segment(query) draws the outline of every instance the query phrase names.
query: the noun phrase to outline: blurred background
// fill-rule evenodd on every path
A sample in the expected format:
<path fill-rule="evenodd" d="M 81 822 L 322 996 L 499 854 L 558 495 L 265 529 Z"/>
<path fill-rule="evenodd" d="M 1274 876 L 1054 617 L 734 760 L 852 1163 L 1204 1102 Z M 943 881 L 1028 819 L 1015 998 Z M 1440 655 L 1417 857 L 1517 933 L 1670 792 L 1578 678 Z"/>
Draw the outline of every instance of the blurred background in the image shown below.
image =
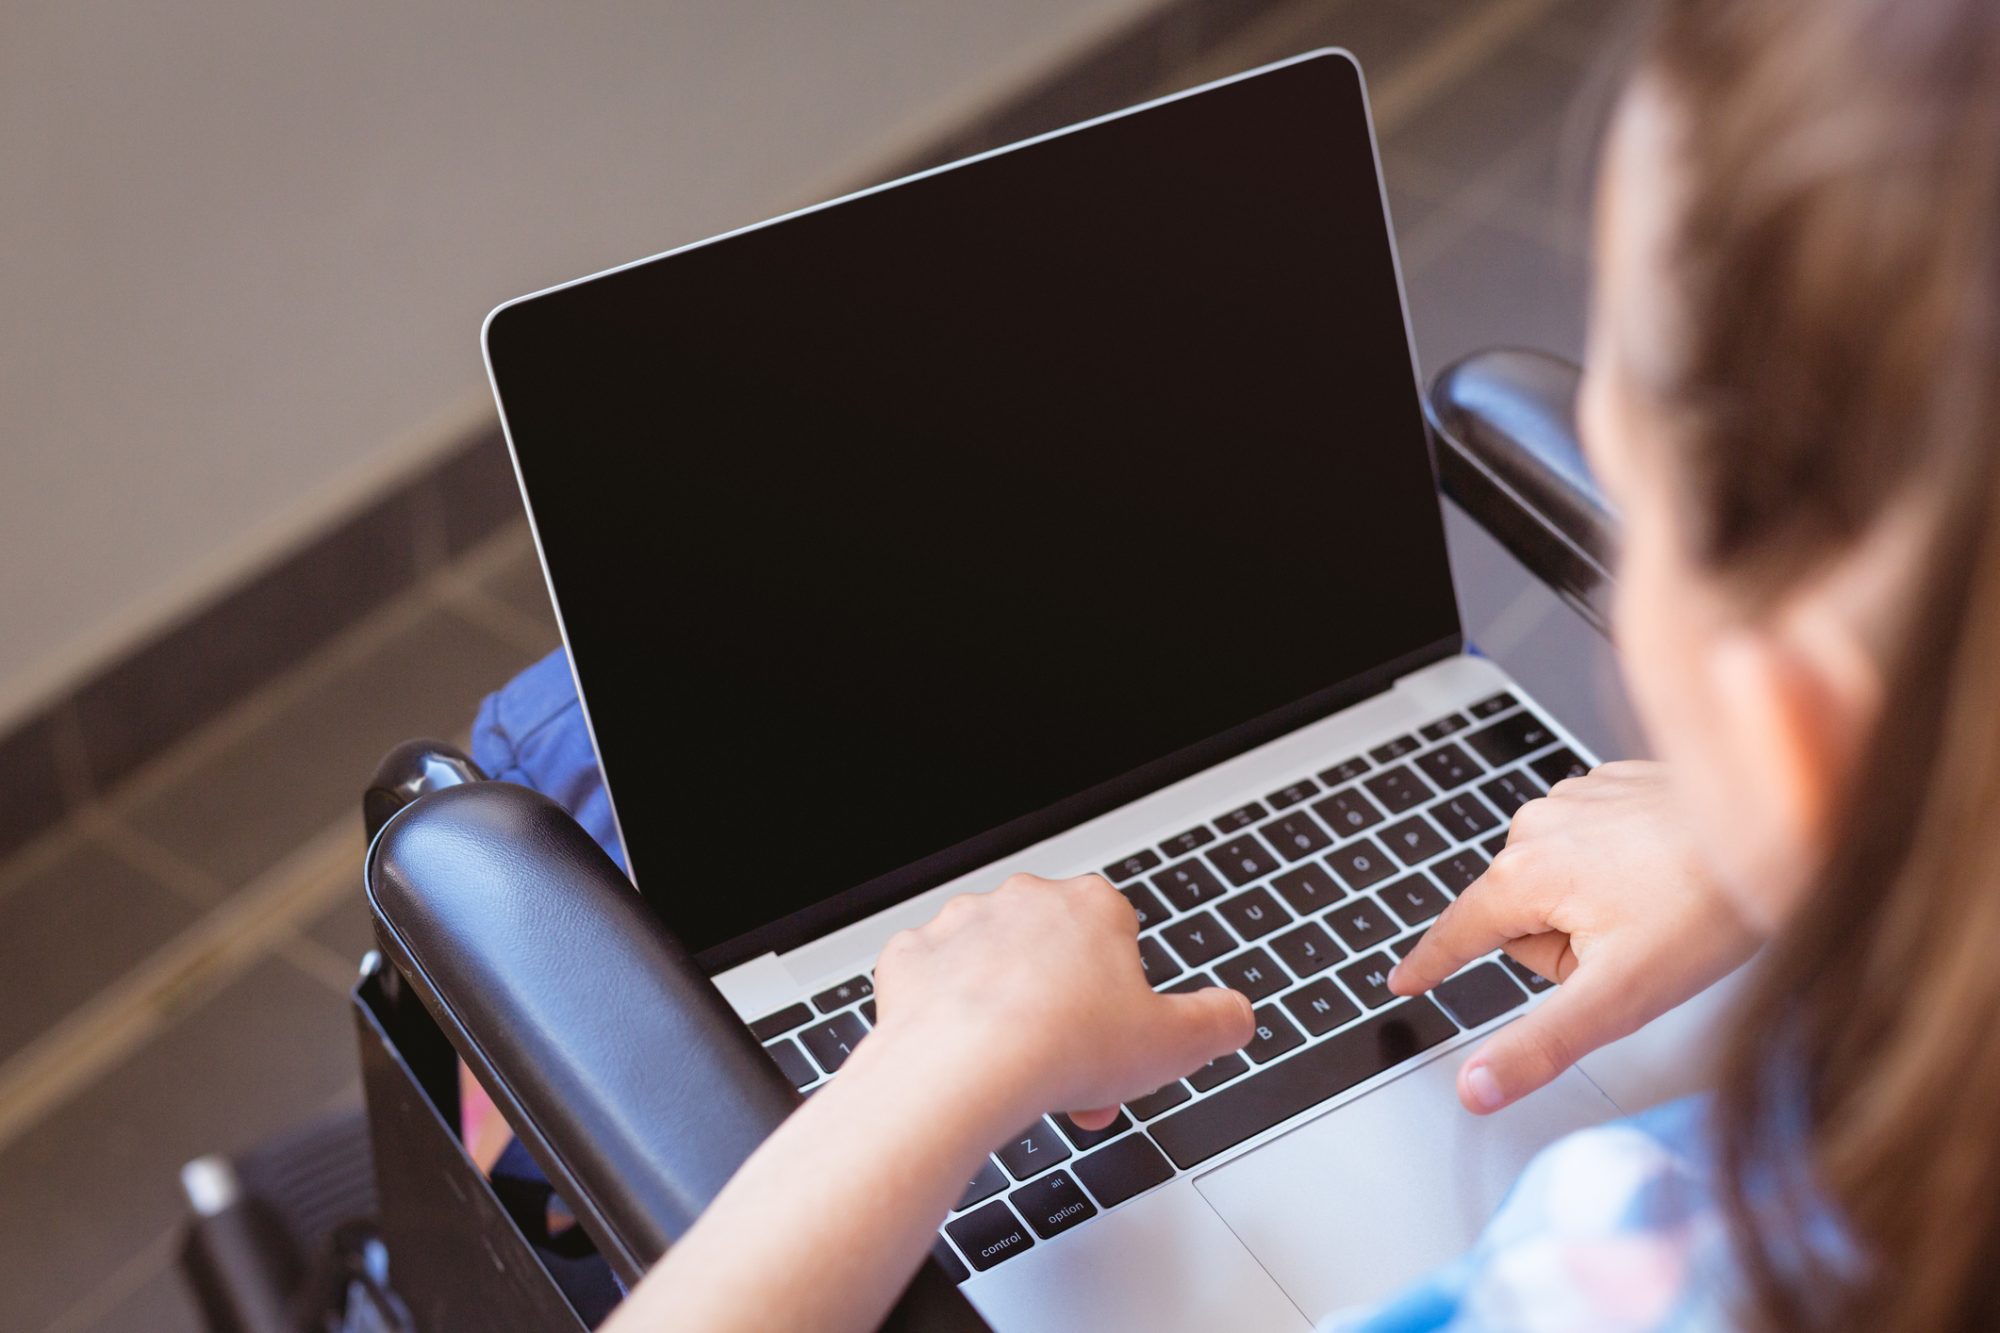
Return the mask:
<path fill-rule="evenodd" d="M 359 789 L 385 749 L 416 734 L 463 738 L 480 698 L 558 643 L 486 389 L 477 338 L 484 313 L 503 299 L 858 187 L 1322 44 L 1349 46 L 1367 72 L 1423 372 L 1477 347 L 1518 343 L 1581 355 L 1590 146 L 1629 17 L 1621 0 L 849 0 L 584 5 L 131 3 L 27 1 L 0 12 L 0 793 L 0 1328 L 176 1330 L 199 1326 L 175 1273 L 179 1165 L 205 1151 L 237 1149 L 360 1094 L 345 993 L 370 939 L 360 895 Z M 1591 636 L 1455 517 L 1455 554 L 1473 633 L 1545 699 L 1601 691 L 1602 655 Z"/>

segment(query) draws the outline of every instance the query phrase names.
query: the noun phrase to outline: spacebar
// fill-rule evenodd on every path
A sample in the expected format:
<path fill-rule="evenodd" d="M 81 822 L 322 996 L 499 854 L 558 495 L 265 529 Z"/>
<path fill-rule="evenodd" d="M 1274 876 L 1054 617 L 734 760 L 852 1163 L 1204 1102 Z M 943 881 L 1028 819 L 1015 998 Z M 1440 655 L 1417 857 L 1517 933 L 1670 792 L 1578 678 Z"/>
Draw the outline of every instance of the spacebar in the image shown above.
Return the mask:
<path fill-rule="evenodd" d="M 1389 1009 L 1240 1082 L 1227 1086 L 1180 1112 L 1154 1121 L 1147 1129 L 1180 1169 L 1189 1168 L 1444 1041 L 1458 1030 L 1429 998 L 1418 998 Z"/>

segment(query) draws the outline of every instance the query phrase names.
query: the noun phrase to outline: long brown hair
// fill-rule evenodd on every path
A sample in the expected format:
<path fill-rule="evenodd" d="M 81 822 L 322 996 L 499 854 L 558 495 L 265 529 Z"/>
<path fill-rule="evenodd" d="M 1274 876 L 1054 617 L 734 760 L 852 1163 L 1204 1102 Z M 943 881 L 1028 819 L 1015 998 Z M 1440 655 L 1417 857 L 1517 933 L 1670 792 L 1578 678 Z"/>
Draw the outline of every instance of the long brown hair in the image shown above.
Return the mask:
<path fill-rule="evenodd" d="M 1884 646 L 1887 707 L 1848 785 L 1821 878 L 1753 975 L 1715 1108 L 1724 1203 L 1745 1264 L 1754 1322 L 1783 1329 L 2000 1329 L 2000 465 L 2000 5 L 1982 0 L 1664 0 L 1643 63 L 1672 105 L 1683 188 L 1667 257 L 1686 332 L 1656 391 L 1674 420 L 1681 504 L 1698 558 L 1756 611 L 1851 549 L 1895 508 L 1919 517 L 1928 536 L 1897 644 Z"/>

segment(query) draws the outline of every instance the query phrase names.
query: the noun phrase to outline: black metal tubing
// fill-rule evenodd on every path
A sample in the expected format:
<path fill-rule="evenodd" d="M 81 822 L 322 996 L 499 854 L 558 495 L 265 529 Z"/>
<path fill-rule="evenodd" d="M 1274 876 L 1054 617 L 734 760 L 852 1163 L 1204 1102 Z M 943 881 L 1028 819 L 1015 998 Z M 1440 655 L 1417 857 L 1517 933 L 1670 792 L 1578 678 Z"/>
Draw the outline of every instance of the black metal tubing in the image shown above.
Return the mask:
<path fill-rule="evenodd" d="M 1581 368 L 1546 353 L 1517 349 L 1500 349 L 1472 354 L 1438 373 L 1425 396 L 1425 413 L 1436 438 L 1440 479 L 1444 492 L 1507 548 L 1528 570 L 1556 590 L 1601 631 L 1606 629 L 1618 522 L 1584 461 L 1575 420 Z"/>

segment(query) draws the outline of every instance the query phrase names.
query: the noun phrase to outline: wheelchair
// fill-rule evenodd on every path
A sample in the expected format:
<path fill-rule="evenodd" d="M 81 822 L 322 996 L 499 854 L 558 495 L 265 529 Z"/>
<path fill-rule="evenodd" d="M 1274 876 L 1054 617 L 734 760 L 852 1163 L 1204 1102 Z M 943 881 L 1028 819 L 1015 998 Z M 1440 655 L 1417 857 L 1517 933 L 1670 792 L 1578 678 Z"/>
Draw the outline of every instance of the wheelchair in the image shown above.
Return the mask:
<path fill-rule="evenodd" d="M 364 959 L 350 999 L 363 1075 L 365 1108 L 302 1127 L 236 1158 L 202 1157 L 182 1172 L 189 1213 L 180 1263 L 208 1325 L 219 1333 L 446 1333 L 462 1330 L 581 1330 L 591 1327 L 695 1219 L 754 1148 L 798 1105 L 798 1095 L 682 946 L 647 909 L 617 865 L 555 800 L 523 786 L 490 781 L 452 746 L 420 739 L 386 757 L 362 798 L 369 843 L 364 879 L 379 948 Z M 1589 632 L 1603 634 L 1616 523 L 1578 452 L 1574 416 L 1579 369 L 1536 351 L 1494 350 L 1469 356 L 1440 372 L 1423 397 L 1443 493 L 1487 540 L 1569 606 Z M 482 1174 L 460 1140 L 460 1061 L 473 1073 L 540 1172 L 526 1181 Z M 987 1327 L 935 1260 L 919 1270 L 885 1327 L 948 1331 Z M 557 1235 L 545 1224 L 551 1191 L 577 1222 Z"/>

